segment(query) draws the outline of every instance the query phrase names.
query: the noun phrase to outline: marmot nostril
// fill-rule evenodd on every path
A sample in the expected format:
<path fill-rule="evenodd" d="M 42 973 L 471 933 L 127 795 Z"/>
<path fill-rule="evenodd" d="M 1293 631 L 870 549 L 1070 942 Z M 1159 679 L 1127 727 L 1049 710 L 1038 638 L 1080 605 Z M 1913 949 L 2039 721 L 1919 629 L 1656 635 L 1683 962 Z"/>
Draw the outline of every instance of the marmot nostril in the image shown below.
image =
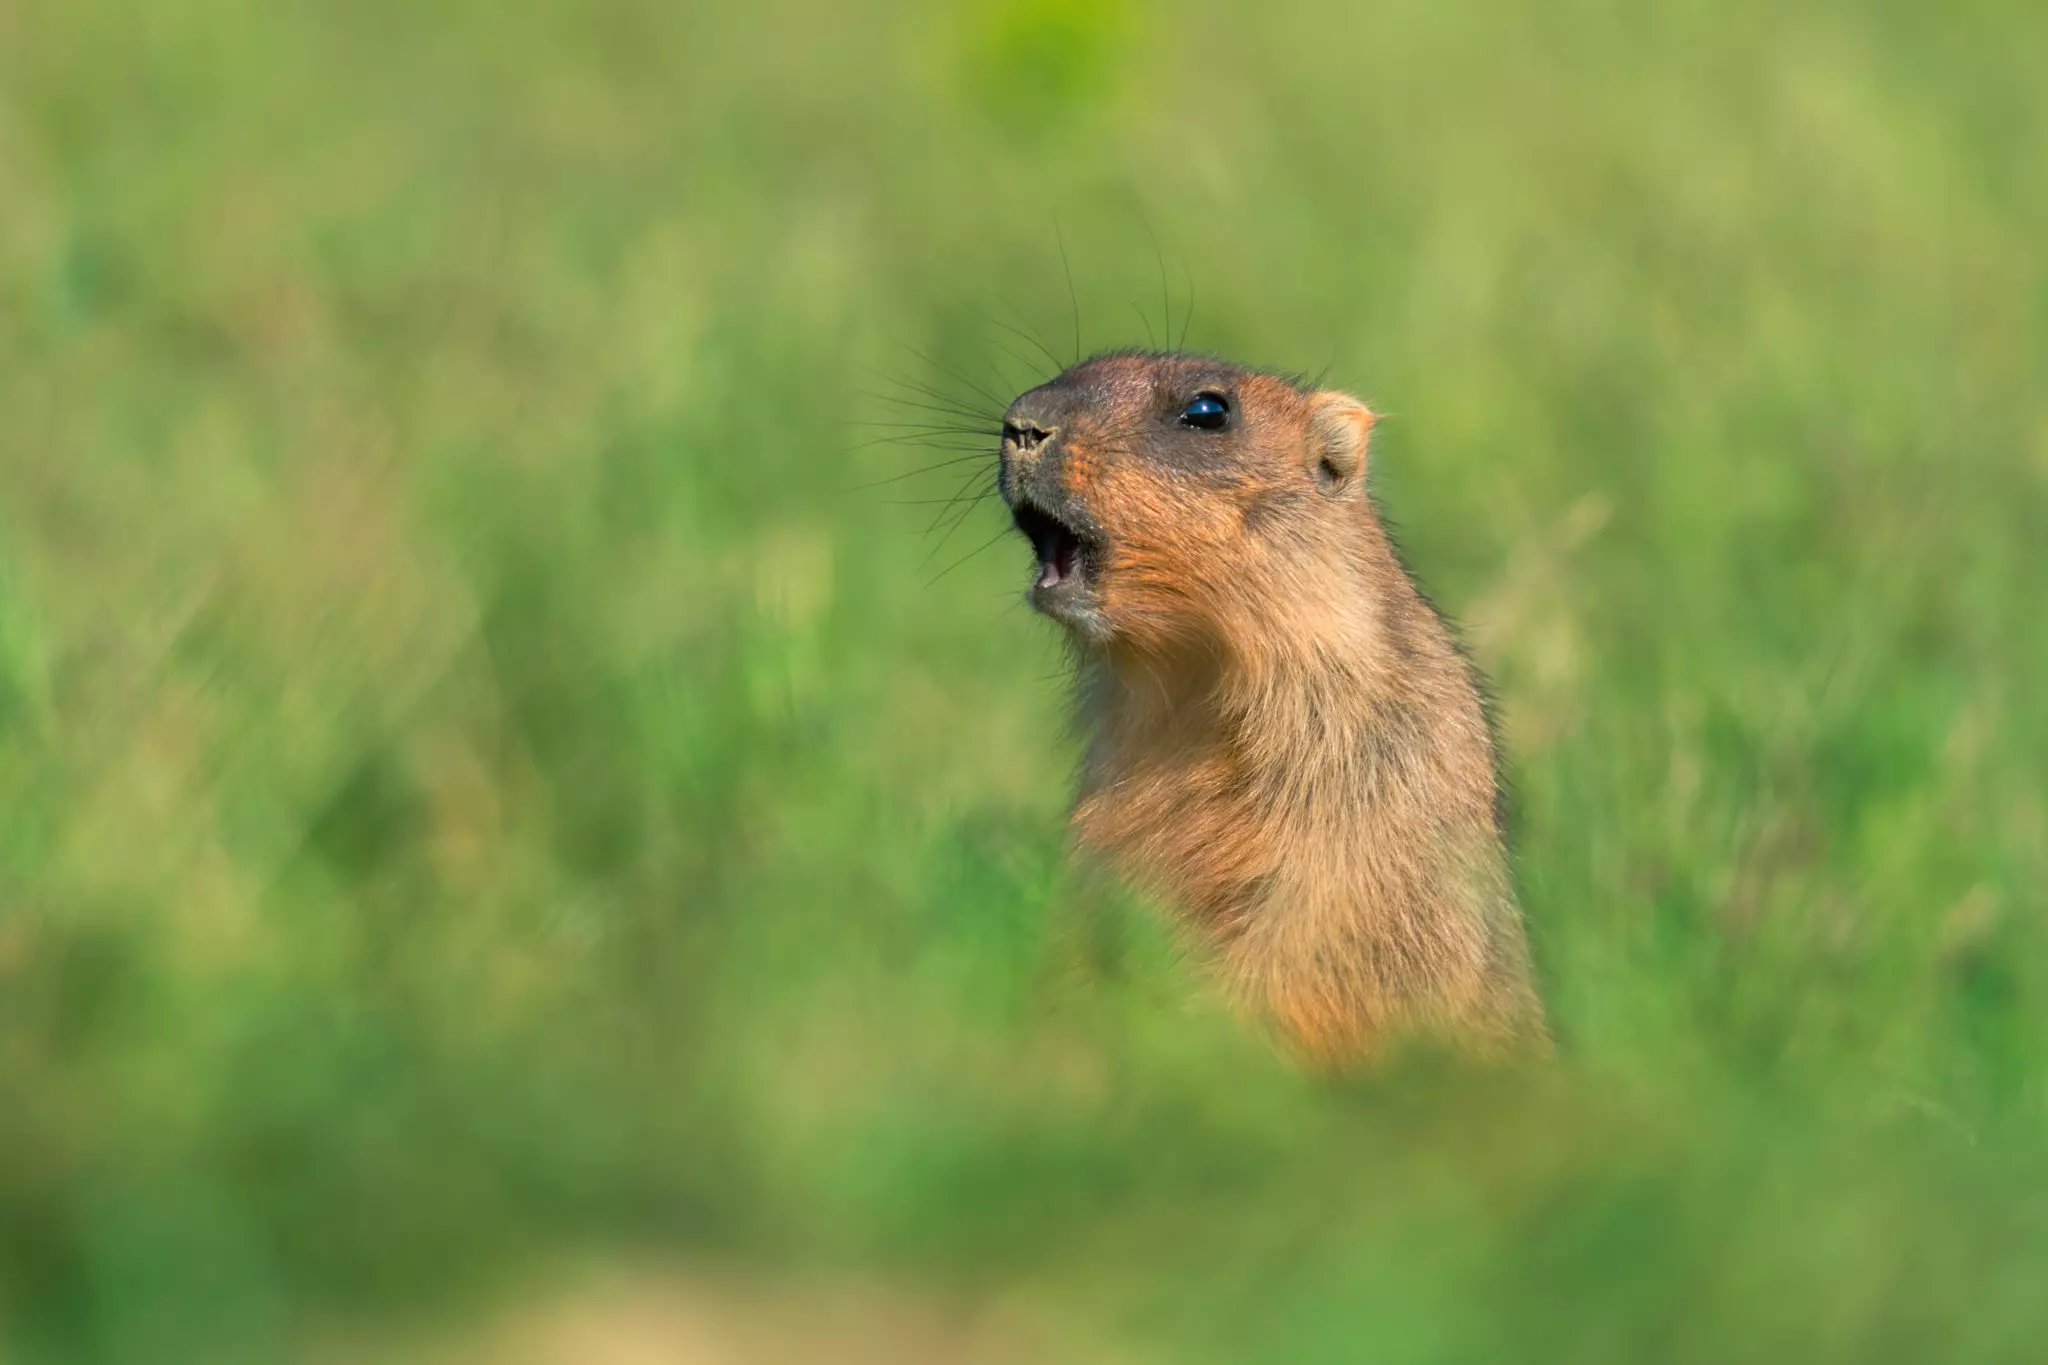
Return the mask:
<path fill-rule="evenodd" d="M 1003 435 L 1005 440 L 1025 451 L 1034 450 L 1053 434 L 1033 424 L 1006 421 L 1003 425 Z"/>

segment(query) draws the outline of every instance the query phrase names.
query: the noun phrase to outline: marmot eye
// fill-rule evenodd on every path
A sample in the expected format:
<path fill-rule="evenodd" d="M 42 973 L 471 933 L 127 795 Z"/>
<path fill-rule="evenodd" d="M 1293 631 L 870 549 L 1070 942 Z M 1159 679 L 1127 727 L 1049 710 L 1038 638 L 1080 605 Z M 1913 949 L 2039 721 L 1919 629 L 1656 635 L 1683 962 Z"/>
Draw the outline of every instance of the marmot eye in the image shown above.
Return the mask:
<path fill-rule="evenodd" d="M 1178 420 L 1184 425 L 1206 430 L 1220 430 L 1226 425 L 1229 412 L 1228 402 L 1220 395 L 1206 392 L 1196 395 L 1188 404 Z"/>

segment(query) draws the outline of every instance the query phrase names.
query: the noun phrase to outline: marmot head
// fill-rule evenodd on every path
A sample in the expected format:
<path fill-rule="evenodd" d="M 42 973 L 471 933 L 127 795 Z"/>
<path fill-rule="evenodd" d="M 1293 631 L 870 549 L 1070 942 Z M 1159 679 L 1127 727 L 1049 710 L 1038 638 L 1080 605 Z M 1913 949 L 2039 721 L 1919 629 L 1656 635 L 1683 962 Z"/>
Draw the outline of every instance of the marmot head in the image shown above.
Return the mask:
<path fill-rule="evenodd" d="M 1004 416 L 1000 489 L 1038 560 L 1029 601 L 1089 645 L 1147 649 L 1215 645 L 1260 613 L 1285 612 L 1296 598 L 1338 590 L 1327 575 L 1370 523 L 1363 493 L 1367 438 L 1374 417 L 1361 402 L 1340 393 L 1312 391 L 1284 378 L 1205 357 L 1179 354 L 1117 353 L 1089 358 L 1017 399 Z"/>

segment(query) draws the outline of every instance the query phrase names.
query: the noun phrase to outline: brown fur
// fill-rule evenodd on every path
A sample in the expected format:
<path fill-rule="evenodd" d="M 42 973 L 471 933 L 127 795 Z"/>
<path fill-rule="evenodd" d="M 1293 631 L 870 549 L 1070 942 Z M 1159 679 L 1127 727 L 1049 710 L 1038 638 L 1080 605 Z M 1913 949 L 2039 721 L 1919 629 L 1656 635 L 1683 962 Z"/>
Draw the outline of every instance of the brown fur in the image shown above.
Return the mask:
<path fill-rule="evenodd" d="M 1077 543 L 1079 568 L 1058 585 L 1033 589 L 1033 604 L 1065 624 L 1079 651 L 1088 750 L 1071 824 L 1079 842 L 1170 899 L 1216 946 L 1234 989 L 1316 1059 L 1357 1057 L 1398 1033 L 1448 1033 L 1490 1051 L 1545 1037 L 1498 829 L 1493 744 L 1473 672 L 1403 568 L 1363 486 L 1370 411 L 1342 394 L 1309 392 L 1277 377 L 1197 357 L 1119 353 L 1087 361 L 1019 399 L 1007 417 L 1001 483 L 1025 530 L 1057 521 Z M 1195 430 L 1178 417 L 1197 392 L 1221 394 L 1231 407 L 1226 431 Z"/>

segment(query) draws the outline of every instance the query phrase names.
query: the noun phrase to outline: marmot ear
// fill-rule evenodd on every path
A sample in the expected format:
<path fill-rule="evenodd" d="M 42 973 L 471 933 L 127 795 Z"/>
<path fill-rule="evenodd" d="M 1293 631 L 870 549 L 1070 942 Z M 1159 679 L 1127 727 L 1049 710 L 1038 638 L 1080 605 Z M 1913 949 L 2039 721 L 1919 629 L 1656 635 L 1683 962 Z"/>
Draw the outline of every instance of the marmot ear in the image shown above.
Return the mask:
<path fill-rule="evenodd" d="M 1342 393 L 1326 392 L 1315 395 L 1309 426 L 1308 472 L 1328 491 L 1335 492 L 1350 488 L 1365 471 L 1368 437 L 1376 416 L 1356 399 Z"/>

